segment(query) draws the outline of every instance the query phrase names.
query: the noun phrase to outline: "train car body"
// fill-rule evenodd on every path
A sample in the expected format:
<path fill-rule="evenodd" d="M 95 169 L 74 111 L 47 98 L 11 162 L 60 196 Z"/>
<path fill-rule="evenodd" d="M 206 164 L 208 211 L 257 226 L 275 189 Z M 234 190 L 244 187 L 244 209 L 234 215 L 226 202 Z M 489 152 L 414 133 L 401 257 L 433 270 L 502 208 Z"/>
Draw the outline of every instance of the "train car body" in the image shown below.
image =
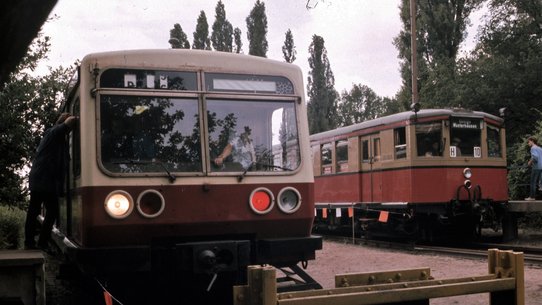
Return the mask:
<path fill-rule="evenodd" d="M 436 230 L 461 231 L 470 232 L 488 226 L 496 228 L 505 204 L 508 199 L 505 140 L 505 132 L 502 119 L 486 113 L 459 109 L 430 109 L 417 112 L 404 112 L 317 134 L 311 136 L 315 176 L 315 197 L 317 212 L 316 229 L 335 229 L 352 226 L 357 230 L 371 224 L 430 239 Z"/>
<path fill-rule="evenodd" d="M 321 248 L 321 238 L 310 235 L 314 216 L 313 178 L 301 71 L 297 66 L 257 57 L 218 52 L 186 50 L 142 50 L 99 53 L 86 56 L 81 62 L 77 84 L 71 93 L 64 110 L 79 115 L 79 125 L 70 135 L 70 167 L 67 173 L 67 195 L 61 204 L 61 213 L 55 239 L 64 252 L 86 272 L 97 276 L 152 270 L 177 277 L 179 273 L 188 274 L 188 278 L 203 277 L 208 285 L 214 274 L 217 286 L 224 277 L 220 274 L 233 274 L 234 282 L 241 282 L 248 264 L 270 264 L 281 268 L 314 259 L 315 251 Z M 231 157 L 218 167 L 213 161 L 232 138 L 249 127 L 257 158 L 245 168 Z"/>

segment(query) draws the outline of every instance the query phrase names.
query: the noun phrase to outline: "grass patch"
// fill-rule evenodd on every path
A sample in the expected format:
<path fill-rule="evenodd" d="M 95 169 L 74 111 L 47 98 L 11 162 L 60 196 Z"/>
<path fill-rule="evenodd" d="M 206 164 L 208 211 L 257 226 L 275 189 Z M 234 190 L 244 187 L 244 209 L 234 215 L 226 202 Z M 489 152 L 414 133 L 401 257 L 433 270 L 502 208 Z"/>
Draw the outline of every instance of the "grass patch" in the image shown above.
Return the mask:
<path fill-rule="evenodd" d="M 0 249 L 18 249 L 22 248 L 24 237 L 24 224 L 26 216 L 26 212 L 16 207 L 0 206 Z"/>

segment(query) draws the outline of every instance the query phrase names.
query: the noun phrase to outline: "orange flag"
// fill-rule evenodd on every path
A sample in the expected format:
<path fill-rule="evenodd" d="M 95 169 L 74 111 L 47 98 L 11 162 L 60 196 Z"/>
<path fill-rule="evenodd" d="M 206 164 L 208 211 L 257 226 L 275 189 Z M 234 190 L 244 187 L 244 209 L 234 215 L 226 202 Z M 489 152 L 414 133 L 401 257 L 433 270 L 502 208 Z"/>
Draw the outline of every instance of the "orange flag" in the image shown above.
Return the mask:
<path fill-rule="evenodd" d="M 349 208 L 348 209 L 348 216 L 349 218 L 353 217 L 353 208 L 351 207 Z"/>
<path fill-rule="evenodd" d="M 108 305 L 113 305 L 113 302 L 111 294 L 110 294 L 106 291 L 103 292 L 104 296 L 105 304 Z"/>
<path fill-rule="evenodd" d="M 380 211 L 380 213 L 378 221 L 381 222 L 386 223 L 388 221 L 389 213 L 390 212 L 384 211 Z"/>

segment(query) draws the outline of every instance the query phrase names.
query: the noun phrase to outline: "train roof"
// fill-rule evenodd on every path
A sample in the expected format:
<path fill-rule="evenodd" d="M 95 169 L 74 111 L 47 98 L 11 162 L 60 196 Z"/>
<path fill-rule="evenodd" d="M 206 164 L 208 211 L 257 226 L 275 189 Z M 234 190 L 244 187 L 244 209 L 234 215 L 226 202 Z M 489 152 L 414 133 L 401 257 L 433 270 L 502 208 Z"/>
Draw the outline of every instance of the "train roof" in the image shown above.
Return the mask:
<path fill-rule="evenodd" d="M 310 141 L 324 139 L 346 134 L 373 127 L 391 124 L 404 121 L 410 121 L 416 119 L 443 116 L 471 118 L 486 118 L 498 122 L 501 124 L 505 121 L 500 117 L 479 111 L 473 111 L 462 109 L 423 109 L 415 114 L 413 111 L 407 111 L 386 116 L 339 128 L 311 135 L 310 137 Z"/>
<path fill-rule="evenodd" d="M 247 67 L 258 67 L 254 70 L 262 71 L 261 74 L 294 73 L 301 74 L 301 70 L 297 65 L 262 57 L 236 53 L 204 50 L 182 49 L 136 49 L 132 50 L 124 50 L 92 53 L 85 56 L 82 61 L 83 64 L 87 63 L 92 64 L 96 61 L 105 66 L 114 65 L 121 62 L 123 67 L 146 68 L 154 68 L 158 67 L 168 69 L 178 69 L 181 67 L 197 69 L 212 70 L 215 72 L 221 72 L 215 70 L 222 69 L 230 73 L 235 73 L 235 71 L 246 72 Z"/>

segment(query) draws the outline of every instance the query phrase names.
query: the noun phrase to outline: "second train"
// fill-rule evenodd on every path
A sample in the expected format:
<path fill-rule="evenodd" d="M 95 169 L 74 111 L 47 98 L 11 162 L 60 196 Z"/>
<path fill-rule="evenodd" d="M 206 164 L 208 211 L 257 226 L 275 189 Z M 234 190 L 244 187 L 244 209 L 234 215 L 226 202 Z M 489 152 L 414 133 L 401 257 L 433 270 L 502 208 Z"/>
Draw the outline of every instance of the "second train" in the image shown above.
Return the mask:
<path fill-rule="evenodd" d="M 505 135 L 504 121 L 499 117 L 487 113 L 462 109 L 427 109 L 416 112 L 407 111 L 312 135 L 311 140 L 315 178 L 315 232 L 338 231 L 355 235 L 369 235 L 375 232 L 430 241 L 443 236 L 473 237 L 481 234 L 481 228 L 498 229 L 505 210 L 508 198 Z"/>

